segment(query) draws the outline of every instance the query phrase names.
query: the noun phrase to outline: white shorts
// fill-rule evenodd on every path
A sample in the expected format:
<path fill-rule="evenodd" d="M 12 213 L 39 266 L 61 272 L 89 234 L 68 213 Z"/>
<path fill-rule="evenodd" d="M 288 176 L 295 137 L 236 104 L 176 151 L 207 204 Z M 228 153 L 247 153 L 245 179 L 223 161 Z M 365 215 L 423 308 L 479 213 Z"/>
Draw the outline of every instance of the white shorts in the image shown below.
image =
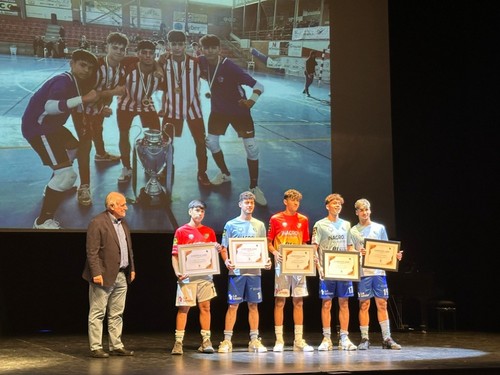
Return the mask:
<path fill-rule="evenodd" d="M 306 276 L 290 275 L 286 275 L 275 273 L 275 284 L 274 297 L 303 297 L 308 296 L 308 292 L 306 280 Z"/>
<path fill-rule="evenodd" d="M 177 282 L 176 306 L 196 306 L 197 302 L 203 302 L 211 299 L 217 296 L 217 295 L 213 281 L 203 280 L 198 280 L 200 281 L 186 283 L 182 282 Z"/>

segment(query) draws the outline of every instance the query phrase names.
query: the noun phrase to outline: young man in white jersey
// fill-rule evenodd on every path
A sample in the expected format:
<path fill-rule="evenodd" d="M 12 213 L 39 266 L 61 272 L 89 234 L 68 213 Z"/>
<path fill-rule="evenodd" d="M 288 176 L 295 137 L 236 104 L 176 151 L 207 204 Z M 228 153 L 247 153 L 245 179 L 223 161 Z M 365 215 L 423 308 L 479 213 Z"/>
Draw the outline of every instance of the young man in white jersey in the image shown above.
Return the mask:
<path fill-rule="evenodd" d="M 236 321 L 238 308 L 241 303 L 246 301 L 248 308 L 248 319 L 250 331 L 250 340 L 248 347 L 248 352 L 267 352 L 267 348 L 262 344 L 259 335 L 259 317 L 258 304 L 262 302 L 261 276 L 261 272 L 260 268 L 252 269 L 237 269 L 229 257 L 228 251 L 230 238 L 266 238 L 266 229 L 263 222 L 254 218 L 252 215 L 255 207 L 255 195 L 248 190 L 240 194 L 238 206 L 241 210 L 239 216 L 229 221 L 225 224 L 221 243 L 222 247 L 220 253 L 223 261 L 229 271 L 228 290 L 228 308 L 225 319 L 224 338 L 218 349 L 218 353 L 225 353 L 232 352 L 232 343 L 233 329 Z M 265 268 L 268 270 L 273 266 L 269 257 Z"/>
<path fill-rule="evenodd" d="M 250 181 L 249 189 L 255 196 L 255 201 L 258 205 L 267 206 L 267 201 L 263 192 L 258 185 L 259 171 L 259 148 L 255 138 L 255 128 L 250 109 L 254 106 L 259 97 L 264 91 L 263 85 L 257 81 L 232 61 L 220 55 L 220 40 L 217 36 L 209 34 L 202 37 L 200 41 L 204 55 L 199 57 L 200 65 L 203 78 L 207 79 L 209 90 L 205 95 L 211 100 L 211 111 L 208 123 L 208 134 L 206 140 L 206 144 L 212 155 L 216 164 L 221 171 L 210 182 L 214 185 L 220 185 L 231 181 L 230 173 L 225 161 L 224 155 L 220 145 L 220 136 L 224 136 L 230 124 L 242 140 L 246 153 L 246 158 Z M 243 85 L 252 88 L 252 95 L 247 99 Z"/>
<path fill-rule="evenodd" d="M 186 53 L 186 36 L 184 32 L 172 29 L 167 36 L 170 53 L 164 60 L 163 66 L 165 79 L 165 86 L 162 98 L 162 108 L 163 118 L 162 125 L 165 132 L 172 138 L 182 136 L 184 121 L 186 121 L 195 145 L 197 164 L 197 182 L 204 186 L 210 186 L 211 184 L 206 173 L 207 167 L 207 154 L 205 142 L 206 135 L 199 92 L 200 88 L 200 68 L 197 59 Z M 173 125 L 173 135 L 171 127 L 166 127 L 167 122 Z"/>
<path fill-rule="evenodd" d="M 156 74 L 156 62 L 154 58 L 156 46 L 151 40 L 141 40 L 137 46 L 138 51 L 137 54 L 139 61 L 135 64 L 128 65 L 126 68 L 124 83 L 126 91 L 125 94 L 118 98 L 117 113 L 117 118 L 120 134 L 119 147 L 123 166 L 122 171 L 118 179 L 118 183 L 124 183 L 130 181 L 132 176 L 131 159 L 131 148 L 129 134 L 133 119 L 139 115 L 143 127 L 147 127 L 151 129 L 160 130 L 160 123 L 152 95 L 155 91 L 160 90 L 164 80 Z"/>
<path fill-rule="evenodd" d="M 125 56 L 128 40 L 125 35 L 117 32 L 113 32 L 108 35 L 106 42 L 107 56 L 97 58 L 96 76 L 94 89 L 100 93 L 101 100 L 95 103 L 89 104 L 83 108 L 72 113 L 72 117 L 79 140 L 78 159 L 80 181 L 80 185 L 77 192 L 77 198 L 79 205 L 88 206 L 92 204 L 90 185 L 90 154 L 93 140 L 96 149 L 96 153 L 94 158 L 95 162 L 119 162 L 120 156 L 109 154 L 105 149 L 103 137 L 103 128 L 104 118 L 109 117 L 112 113 L 110 106 L 114 95 L 122 95 L 125 91 L 124 86 L 119 86 L 119 82 L 123 80 L 125 70 L 121 63 Z"/>
<path fill-rule="evenodd" d="M 344 220 L 339 217 L 344 200 L 340 194 L 330 194 L 325 199 L 325 206 L 328 212 L 328 216 L 316 222 L 313 228 L 311 243 L 316 246 L 319 262 L 318 266 L 320 278 L 319 283 L 319 296 L 322 300 L 321 316 L 323 335 L 323 339 L 318 348 L 319 351 L 326 351 L 333 350 L 333 344 L 331 338 L 331 310 L 333 298 L 337 297 L 339 306 L 340 340 L 338 344 L 339 349 L 344 350 L 356 350 L 356 346 L 351 342 L 348 336 L 349 316 L 349 298 L 354 296 L 353 286 L 352 281 L 325 280 L 324 275 L 323 252 L 328 250 L 339 251 L 353 251 L 354 249 L 349 233 L 351 226 L 349 222 Z"/>
<path fill-rule="evenodd" d="M 211 333 L 210 329 L 211 321 L 210 300 L 217 296 L 212 275 L 192 276 L 180 272 L 179 261 L 178 245 L 211 242 L 215 243 L 216 249 L 220 252 L 220 244 L 217 243 L 215 233 L 213 229 L 202 224 L 205 214 L 206 204 L 199 200 L 192 200 L 188 206 L 188 212 L 190 217 L 190 221 L 176 230 L 172 248 L 172 266 L 177 278 L 177 284 L 176 305 L 178 309 L 176 318 L 175 341 L 171 354 L 174 355 L 183 355 L 183 342 L 188 314 L 191 307 L 198 306 L 199 312 L 199 320 L 201 328 L 202 343 L 197 350 L 202 353 L 213 353 L 214 349 L 211 342 Z"/>
<path fill-rule="evenodd" d="M 299 245 L 306 244 L 309 240 L 309 223 L 308 218 L 304 215 L 297 212 L 303 195 L 298 191 L 294 189 L 289 189 L 284 194 L 283 202 L 285 206 L 285 210 L 272 216 L 270 219 L 268 230 L 268 248 L 275 260 L 275 286 L 274 293 L 275 299 L 274 316 L 276 340 L 273 352 L 282 352 L 284 349 L 284 338 L 283 334 L 284 310 L 286 298 L 291 296 L 293 304 L 294 336 L 294 341 L 293 350 L 298 351 L 310 352 L 314 350 L 313 346 L 308 345 L 303 338 L 303 298 L 308 295 L 306 276 L 302 275 L 282 275 L 281 270 L 282 256 L 279 251 L 279 245 Z"/>
<path fill-rule="evenodd" d="M 358 346 L 358 350 L 364 350 L 369 349 L 370 345 L 369 336 L 369 317 L 370 299 L 374 297 L 377 309 L 377 315 L 381 330 L 383 339 L 382 344 L 383 349 L 401 350 L 401 346 L 394 341 L 391 336 L 390 323 L 387 308 L 387 301 L 389 294 L 385 271 L 378 269 L 361 268 L 361 280 L 358 285 L 359 313 L 359 319 L 361 335 L 361 341 Z M 381 224 L 371 221 L 371 215 L 370 202 L 365 199 L 360 199 L 355 202 L 355 211 L 359 221 L 357 225 L 351 228 L 351 237 L 356 250 L 360 251 L 362 256 L 366 256 L 366 250 L 364 247 L 364 239 L 367 238 L 383 240 L 388 240 L 387 233 L 385 227 Z M 402 259 L 403 252 L 401 250 L 397 255 L 398 260 Z"/>

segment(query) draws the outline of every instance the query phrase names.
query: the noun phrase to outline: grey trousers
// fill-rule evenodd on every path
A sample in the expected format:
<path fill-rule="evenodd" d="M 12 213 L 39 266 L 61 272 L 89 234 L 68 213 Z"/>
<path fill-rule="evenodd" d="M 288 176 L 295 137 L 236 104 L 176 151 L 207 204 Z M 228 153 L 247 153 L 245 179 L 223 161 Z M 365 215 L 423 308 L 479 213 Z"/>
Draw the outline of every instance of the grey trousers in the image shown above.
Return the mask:
<path fill-rule="evenodd" d="M 107 312 L 107 316 L 109 343 L 109 350 L 113 350 L 123 348 L 124 346 L 121 340 L 123 325 L 123 314 L 126 300 L 127 286 L 126 276 L 123 272 L 119 272 L 113 286 L 108 288 L 102 287 L 93 283 L 89 283 L 89 302 L 90 306 L 88 318 L 88 330 L 90 350 L 102 349 L 103 322 Z"/>

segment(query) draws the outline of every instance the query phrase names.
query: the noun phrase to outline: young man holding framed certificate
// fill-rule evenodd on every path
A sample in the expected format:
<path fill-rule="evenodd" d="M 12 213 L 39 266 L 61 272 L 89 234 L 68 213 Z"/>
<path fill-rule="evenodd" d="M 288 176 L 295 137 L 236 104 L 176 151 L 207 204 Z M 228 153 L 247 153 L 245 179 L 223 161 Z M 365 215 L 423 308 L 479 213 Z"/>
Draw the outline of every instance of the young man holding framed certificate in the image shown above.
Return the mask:
<path fill-rule="evenodd" d="M 282 352 L 284 349 L 283 326 L 284 320 L 284 308 L 287 297 L 292 297 L 293 305 L 294 329 L 294 343 L 293 350 L 308 352 L 314 351 L 313 347 L 307 344 L 303 337 L 303 297 L 308 296 L 307 284 L 305 275 L 293 275 L 283 274 L 281 270 L 283 258 L 278 250 L 281 245 L 305 245 L 309 240 L 309 223 L 308 218 L 304 215 L 297 212 L 303 195 L 298 191 L 294 189 L 289 189 L 284 194 L 284 200 L 285 210 L 272 216 L 270 219 L 268 231 L 268 246 L 270 253 L 274 254 L 275 262 L 275 299 L 274 316 L 276 341 L 273 352 Z"/>
<path fill-rule="evenodd" d="M 255 206 L 255 195 L 248 190 L 240 194 L 238 204 L 241 210 L 240 215 L 225 224 L 222 236 L 221 244 L 222 248 L 220 254 L 229 271 L 228 288 L 228 308 L 225 319 L 224 338 L 218 349 L 219 354 L 232 352 L 232 341 L 233 329 L 236 321 L 238 308 L 240 303 L 246 301 L 248 306 L 248 320 L 250 328 L 250 340 L 248 347 L 248 352 L 267 352 L 267 348 L 262 344 L 259 335 L 259 317 L 258 304 L 262 302 L 261 277 L 261 266 L 257 268 L 236 268 L 238 260 L 233 258 L 237 251 L 231 247 L 245 248 L 245 253 L 251 259 L 255 259 L 256 267 L 258 259 L 265 269 L 269 270 L 272 264 L 267 255 L 266 230 L 264 223 L 252 216 Z M 256 243 L 231 241 L 238 238 L 249 240 L 255 238 Z M 230 251 L 231 257 L 229 257 L 228 248 Z"/>
<path fill-rule="evenodd" d="M 213 353 L 214 351 L 210 338 L 211 334 L 210 327 L 211 321 L 210 300 L 217 296 L 213 280 L 212 274 L 191 276 L 182 272 L 179 263 L 179 245 L 203 243 L 213 243 L 214 247 L 219 251 L 221 245 L 217 244 L 215 233 L 213 229 L 201 224 L 205 214 L 206 206 L 204 202 L 197 200 L 192 200 L 188 206 L 188 212 L 191 218 L 188 223 L 178 228 L 175 233 L 172 249 L 172 266 L 178 280 L 177 285 L 176 305 L 178 309 L 176 320 L 175 343 L 171 353 L 173 355 L 183 355 L 183 342 L 188 313 L 191 307 L 198 305 L 199 311 L 199 318 L 201 329 L 202 343 L 198 351 L 204 353 Z"/>
<path fill-rule="evenodd" d="M 383 338 L 382 347 L 384 349 L 400 350 L 401 346 L 394 341 L 391 336 L 389 316 L 387 309 L 387 301 L 389 294 L 385 271 L 380 269 L 366 268 L 363 267 L 361 271 L 361 280 L 358 285 L 359 313 L 359 319 L 361 335 L 361 341 L 358 346 L 358 350 L 364 350 L 368 349 L 370 345 L 369 336 L 369 315 L 370 299 L 374 296 L 377 308 L 377 314 Z M 359 223 L 350 230 L 352 240 L 356 249 L 360 252 L 362 256 L 366 256 L 366 250 L 364 246 L 365 239 L 369 238 L 387 241 L 388 237 L 385 227 L 381 224 L 371 221 L 371 215 L 370 202 L 365 199 L 360 199 L 355 202 L 355 208 Z M 402 250 L 396 254 L 398 260 L 402 260 Z"/>
<path fill-rule="evenodd" d="M 339 217 L 344 200 L 340 194 L 330 194 L 325 199 L 325 205 L 328 212 L 328 216 L 316 222 L 313 228 L 311 243 L 317 247 L 319 262 L 318 268 L 320 273 L 319 288 L 319 296 L 322 300 L 321 316 L 323 333 L 324 338 L 318 348 L 319 351 L 326 351 L 333 350 L 333 345 L 331 339 L 331 308 L 333 298 L 338 297 L 339 306 L 340 340 L 338 344 L 340 350 L 356 350 L 356 346 L 351 342 L 348 336 L 349 316 L 349 308 L 348 304 L 349 298 L 354 296 L 353 284 L 352 281 L 331 280 L 326 280 L 324 271 L 323 256 L 324 251 L 354 251 L 352 241 L 349 234 L 351 226 L 349 222 L 344 220 Z"/>

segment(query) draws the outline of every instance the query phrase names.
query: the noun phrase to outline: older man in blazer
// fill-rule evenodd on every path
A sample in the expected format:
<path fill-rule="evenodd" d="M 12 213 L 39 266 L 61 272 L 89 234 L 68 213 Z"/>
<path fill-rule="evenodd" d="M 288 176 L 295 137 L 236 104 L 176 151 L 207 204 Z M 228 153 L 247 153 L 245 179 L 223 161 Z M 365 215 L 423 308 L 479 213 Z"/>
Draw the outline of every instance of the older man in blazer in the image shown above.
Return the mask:
<path fill-rule="evenodd" d="M 124 219 L 127 210 L 126 199 L 121 193 L 112 192 L 107 195 L 105 202 L 106 210 L 93 218 L 88 226 L 86 242 L 87 259 L 82 277 L 89 282 L 89 302 L 90 306 L 88 320 L 88 331 L 91 356 L 95 358 L 106 358 L 110 355 L 129 356 L 133 355 L 133 351 L 127 350 L 121 340 L 123 324 L 123 315 L 128 285 L 135 279 L 135 269 L 130 230 Z M 109 343 L 109 354 L 102 349 L 103 321 L 107 312 Z"/>

